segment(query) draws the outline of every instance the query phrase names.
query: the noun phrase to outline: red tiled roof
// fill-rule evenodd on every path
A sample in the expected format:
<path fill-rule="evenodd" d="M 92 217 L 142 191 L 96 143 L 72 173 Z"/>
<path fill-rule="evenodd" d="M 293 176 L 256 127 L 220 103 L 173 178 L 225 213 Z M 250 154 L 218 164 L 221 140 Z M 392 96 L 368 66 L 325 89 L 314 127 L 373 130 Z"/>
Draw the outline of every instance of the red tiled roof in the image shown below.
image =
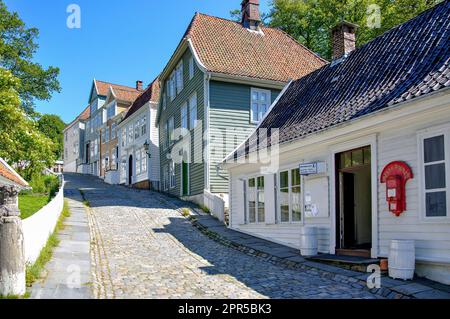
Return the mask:
<path fill-rule="evenodd" d="M 127 86 L 114 84 L 102 81 L 96 80 L 95 81 L 95 82 L 97 89 L 98 94 L 103 96 L 107 96 L 110 88 L 112 88 L 113 91 L 117 99 L 124 101 L 131 102 L 133 102 L 142 91 L 137 90 L 135 87 L 129 87 Z"/>
<path fill-rule="evenodd" d="M 194 17 L 184 37 L 191 39 L 200 60 L 209 71 L 225 74 L 262 79 L 285 82 L 302 77 L 323 66 L 327 62 L 298 42 L 293 38 L 281 30 L 267 27 L 261 27 L 262 33 L 249 30 L 236 22 L 203 14 L 197 13 Z"/>
<path fill-rule="evenodd" d="M 19 186 L 24 187 L 29 187 L 29 184 L 16 172 L 1 158 L 0 159 L 0 176 Z"/>
<path fill-rule="evenodd" d="M 71 122 L 67 125 L 63 131 L 64 131 L 71 127 L 75 122 L 79 121 L 83 121 L 87 120 L 90 116 L 90 105 L 88 105 L 79 116 L 78 116 Z"/>
<path fill-rule="evenodd" d="M 130 117 L 130 116 L 136 112 L 148 102 L 152 102 L 157 103 L 159 102 L 160 89 L 159 78 L 156 78 L 140 96 L 136 98 L 136 99 L 132 105 L 130 106 L 124 119 L 125 120 Z"/>
<path fill-rule="evenodd" d="M 88 105 L 84 111 L 77 117 L 77 119 L 82 120 L 87 120 L 90 116 L 90 106 Z"/>

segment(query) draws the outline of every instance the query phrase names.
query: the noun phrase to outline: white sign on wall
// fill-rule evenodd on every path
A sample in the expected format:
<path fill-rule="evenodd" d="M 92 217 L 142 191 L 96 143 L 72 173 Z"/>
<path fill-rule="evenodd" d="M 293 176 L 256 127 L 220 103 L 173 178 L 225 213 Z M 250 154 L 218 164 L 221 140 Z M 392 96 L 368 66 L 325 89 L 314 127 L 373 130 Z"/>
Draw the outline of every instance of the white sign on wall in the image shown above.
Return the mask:
<path fill-rule="evenodd" d="M 326 163 L 324 162 L 314 162 L 310 163 L 304 163 L 300 164 L 299 168 L 300 170 L 300 175 L 306 176 L 326 173 Z"/>

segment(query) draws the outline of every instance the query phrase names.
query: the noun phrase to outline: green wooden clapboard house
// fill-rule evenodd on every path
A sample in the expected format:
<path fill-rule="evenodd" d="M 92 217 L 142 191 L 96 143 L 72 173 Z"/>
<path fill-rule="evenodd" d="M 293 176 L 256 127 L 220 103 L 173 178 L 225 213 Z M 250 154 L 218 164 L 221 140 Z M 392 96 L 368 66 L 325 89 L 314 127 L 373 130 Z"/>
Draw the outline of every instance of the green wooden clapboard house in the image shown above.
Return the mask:
<path fill-rule="evenodd" d="M 304 76 L 324 65 L 325 61 L 307 49 L 281 30 L 264 27 L 260 20 L 258 0 L 243 0 L 242 5 L 242 23 L 196 13 L 185 34 L 161 76 L 161 96 L 157 119 L 160 135 L 161 187 L 163 192 L 202 203 L 205 191 L 222 196 L 227 203 L 228 179 L 226 171 L 219 169 L 217 164 L 249 136 L 289 80 Z"/>

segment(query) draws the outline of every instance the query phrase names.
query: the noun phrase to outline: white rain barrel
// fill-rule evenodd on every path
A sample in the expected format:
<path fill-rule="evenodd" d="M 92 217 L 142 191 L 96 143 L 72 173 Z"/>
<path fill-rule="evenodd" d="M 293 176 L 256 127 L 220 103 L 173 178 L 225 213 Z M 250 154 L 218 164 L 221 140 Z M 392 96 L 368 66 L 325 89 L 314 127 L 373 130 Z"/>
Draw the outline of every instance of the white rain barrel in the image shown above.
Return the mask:
<path fill-rule="evenodd" d="M 317 255 L 318 251 L 318 242 L 317 227 L 306 226 L 302 226 L 300 230 L 300 247 L 301 255 L 304 256 L 312 256 Z"/>
<path fill-rule="evenodd" d="M 389 271 L 389 277 L 396 279 L 401 279 L 406 280 L 413 279 L 414 275 L 415 265 L 415 244 L 413 240 L 392 240 L 391 243 L 388 263 Z"/>

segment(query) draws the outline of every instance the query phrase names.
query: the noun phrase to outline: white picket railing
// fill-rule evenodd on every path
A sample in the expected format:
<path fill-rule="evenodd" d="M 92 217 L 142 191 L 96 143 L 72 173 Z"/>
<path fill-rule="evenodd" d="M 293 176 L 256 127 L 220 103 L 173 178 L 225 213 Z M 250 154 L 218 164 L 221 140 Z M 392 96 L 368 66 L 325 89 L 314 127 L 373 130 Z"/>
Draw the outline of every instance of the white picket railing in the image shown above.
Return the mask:
<path fill-rule="evenodd" d="M 225 201 L 219 196 L 211 193 L 207 190 L 204 190 L 204 205 L 209 208 L 210 211 L 212 215 L 219 219 L 220 221 L 224 221 L 225 203 Z"/>
<path fill-rule="evenodd" d="M 46 244 L 49 237 L 54 231 L 59 218 L 64 206 L 64 183 L 56 195 L 49 203 L 36 213 L 23 221 L 24 243 L 25 254 L 26 262 L 33 264 L 37 259 L 41 251 Z"/>

